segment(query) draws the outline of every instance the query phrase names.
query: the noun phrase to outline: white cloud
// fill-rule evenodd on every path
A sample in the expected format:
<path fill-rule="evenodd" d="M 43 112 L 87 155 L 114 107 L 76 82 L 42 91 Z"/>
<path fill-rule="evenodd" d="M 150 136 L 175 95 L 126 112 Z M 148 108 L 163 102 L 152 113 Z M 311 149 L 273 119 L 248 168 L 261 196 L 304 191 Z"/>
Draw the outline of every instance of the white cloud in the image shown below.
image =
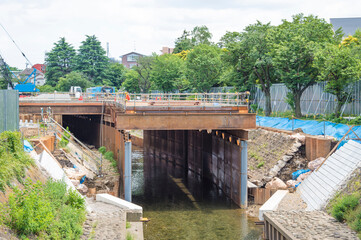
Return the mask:
<path fill-rule="evenodd" d="M 212 33 L 215 43 L 227 31 L 240 31 L 257 20 L 279 24 L 283 18 L 290 19 L 292 15 L 302 12 L 306 14 L 314 14 L 324 18 L 328 21 L 330 17 L 357 17 L 359 13 L 360 2 L 355 0 L 343 1 L 332 0 L 326 1 L 306 0 L 302 1 L 282 0 L 220 0 L 135 0 L 131 1 L 119 0 L 31 0 L 0 0 L 0 21 L 6 28 L 33 64 L 44 62 L 44 51 L 49 51 L 60 37 L 65 37 L 67 41 L 77 48 L 85 38 L 85 35 L 96 35 L 104 47 L 109 42 L 111 56 L 116 57 L 134 50 L 134 44 L 137 51 L 144 54 L 158 53 L 162 46 L 173 46 L 175 39 L 181 35 L 184 29 L 190 30 L 196 25 L 206 25 Z M 5 33 L 0 28 L 0 52 L 9 65 L 24 68 L 25 60 Z"/>

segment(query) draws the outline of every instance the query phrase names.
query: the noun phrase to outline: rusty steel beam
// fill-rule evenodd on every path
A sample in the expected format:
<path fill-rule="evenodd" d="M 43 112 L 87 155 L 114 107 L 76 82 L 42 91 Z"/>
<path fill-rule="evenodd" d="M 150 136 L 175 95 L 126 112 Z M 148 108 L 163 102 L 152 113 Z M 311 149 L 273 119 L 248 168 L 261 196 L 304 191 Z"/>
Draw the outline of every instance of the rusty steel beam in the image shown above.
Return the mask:
<path fill-rule="evenodd" d="M 187 112 L 192 113 L 209 113 L 207 112 L 216 113 L 248 113 L 248 109 L 247 106 L 186 106 L 178 105 L 180 106 L 173 105 L 169 105 L 171 106 L 127 106 L 126 108 L 126 112 L 129 113 L 157 113 L 162 112 L 183 113 Z"/>
<path fill-rule="evenodd" d="M 40 115 L 41 112 L 41 108 L 43 108 L 45 112 L 48 107 L 51 107 L 53 114 L 70 115 L 90 115 L 101 114 L 102 112 L 102 104 L 101 102 L 97 103 L 21 103 L 20 101 L 19 106 L 19 114 L 36 114 Z"/>
<path fill-rule="evenodd" d="M 116 129 L 132 129 L 155 130 L 189 130 L 212 129 L 226 130 L 241 129 L 249 129 L 256 128 L 256 114 L 235 114 L 213 113 L 203 114 L 191 113 L 187 114 L 157 113 L 151 113 L 147 114 L 121 114 L 117 115 L 116 124 Z"/>

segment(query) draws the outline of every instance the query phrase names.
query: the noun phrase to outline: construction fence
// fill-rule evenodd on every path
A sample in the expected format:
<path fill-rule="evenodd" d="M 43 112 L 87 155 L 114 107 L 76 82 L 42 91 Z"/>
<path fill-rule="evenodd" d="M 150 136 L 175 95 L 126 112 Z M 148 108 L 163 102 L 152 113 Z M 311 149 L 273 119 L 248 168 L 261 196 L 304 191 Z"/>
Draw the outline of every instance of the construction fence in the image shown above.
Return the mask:
<path fill-rule="evenodd" d="M 18 91 L 12 90 L 0 90 L 0 133 L 4 131 L 17 131 L 19 128 L 19 96 Z"/>
<path fill-rule="evenodd" d="M 303 115 L 318 114 L 327 114 L 334 113 L 337 103 L 336 96 L 325 91 L 326 82 L 321 82 L 310 87 L 305 90 L 301 98 L 301 110 Z M 349 85 L 346 91 L 348 92 L 348 103 L 343 106 L 341 110 L 342 115 L 361 115 L 361 81 L 356 82 L 356 83 Z M 292 110 L 285 100 L 289 91 L 284 84 L 273 84 L 271 88 L 271 96 L 272 112 L 283 112 Z M 257 104 L 257 110 L 265 109 L 265 96 L 260 88 L 254 87 L 251 92 L 251 104 Z"/>

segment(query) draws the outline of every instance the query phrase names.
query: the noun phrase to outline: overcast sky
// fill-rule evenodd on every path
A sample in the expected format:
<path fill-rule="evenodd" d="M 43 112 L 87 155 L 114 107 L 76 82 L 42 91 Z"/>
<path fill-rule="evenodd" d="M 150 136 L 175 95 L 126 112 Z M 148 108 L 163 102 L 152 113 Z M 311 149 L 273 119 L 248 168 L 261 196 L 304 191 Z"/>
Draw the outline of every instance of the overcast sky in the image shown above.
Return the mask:
<path fill-rule="evenodd" d="M 326 19 L 338 17 L 361 17 L 361 0 L 329 0 L 325 1 L 313 0 L 195 0 L 57 0 L 0 0 L 0 22 L 7 30 L 28 58 L 32 64 L 43 63 L 45 52 L 50 51 L 55 43 L 62 36 L 77 49 L 87 35 L 96 35 L 106 50 L 106 42 L 109 42 L 110 56 L 118 59 L 120 55 L 133 51 L 148 55 L 154 52 L 159 54 L 162 46 L 174 47 L 174 40 L 181 35 L 184 29 L 191 30 L 195 26 L 206 25 L 213 35 L 213 41 L 217 42 L 227 31 L 242 31 L 244 27 L 258 20 L 265 23 L 270 22 L 274 25 L 279 24 L 283 18 L 290 20 L 292 15 L 299 13 L 313 14 Z M 5 32 L 0 27 L 0 53 L 8 64 L 20 68 L 25 68 L 25 60 Z"/>

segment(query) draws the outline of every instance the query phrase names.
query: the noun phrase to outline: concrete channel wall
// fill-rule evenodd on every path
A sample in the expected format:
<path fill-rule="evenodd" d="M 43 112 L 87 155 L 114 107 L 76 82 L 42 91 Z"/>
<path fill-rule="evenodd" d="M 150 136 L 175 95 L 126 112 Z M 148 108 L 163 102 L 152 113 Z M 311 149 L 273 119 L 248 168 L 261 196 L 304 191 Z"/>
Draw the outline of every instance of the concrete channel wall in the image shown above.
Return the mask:
<path fill-rule="evenodd" d="M 240 143 L 235 137 L 220 131 L 212 131 L 210 134 L 205 131 L 185 131 L 181 130 L 173 131 L 152 131 L 144 131 L 144 147 L 145 151 L 158 157 L 166 162 L 171 166 L 170 170 L 173 177 L 183 177 L 186 173 L 191 174 L 197 179 L 203 180 L 206 179 L 211 181 L 238 205 L 241 206 L 241 164 L 242 160 L 241 156 L 242 148 Z"/>

